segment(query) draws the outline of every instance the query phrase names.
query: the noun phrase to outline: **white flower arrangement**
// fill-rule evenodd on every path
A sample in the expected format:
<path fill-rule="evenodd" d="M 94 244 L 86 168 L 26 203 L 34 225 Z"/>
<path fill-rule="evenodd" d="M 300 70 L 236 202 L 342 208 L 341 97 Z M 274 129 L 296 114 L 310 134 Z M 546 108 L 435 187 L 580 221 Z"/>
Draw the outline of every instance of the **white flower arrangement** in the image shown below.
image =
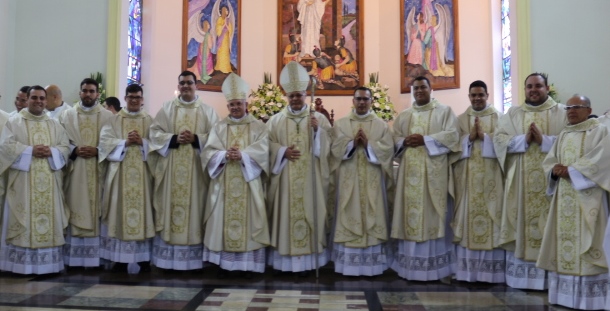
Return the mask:
<path fill-rule="evenodd" d="M 251 101 L 248 106 L 248 112 L 253 116 L 259 119 L 267 119 L 278 113 L 287 106 L 287 102 L 284 98 L 283 94 L 279 86 L 272 84 L 271 79 L 271 75 L 268 73 L 264 73 L 264 83 L 259 86 L 257 90 L 252 90 L 250 95 Z"/>
<path fill-rule="evenodd" d="M 379 73 L 371 73 L 369 76 L 369 83 L 364 86 L 370 89 L 372 94 L 372 104 L 371 108 L 377 116 L 387 122 L 393 120 L 396 113 L 394 109 L 394 104 L 392 103 L 388 94 L 389 87 L 387 85 L 381 86 L 378 82 Z"/>

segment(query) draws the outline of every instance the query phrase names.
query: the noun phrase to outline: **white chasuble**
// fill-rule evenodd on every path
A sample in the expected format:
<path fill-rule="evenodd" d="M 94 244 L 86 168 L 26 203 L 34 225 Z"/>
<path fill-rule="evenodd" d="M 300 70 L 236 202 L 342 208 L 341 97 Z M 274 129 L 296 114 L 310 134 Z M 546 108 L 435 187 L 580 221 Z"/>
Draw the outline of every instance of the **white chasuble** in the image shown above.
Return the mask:
<path fill-rule="evenodd" d="M 556 136 L 566 125 L 566 115 L 562 105 L 555 103 L 550 97 L 546 102 L 538 106 L 532 106 L 527 104 L 517 107 L 511 107 L 507 113 L 501 118 L 494 139 L 494 147 L 505 176 L 505 185 L 500 242 L 507 250 L 514 251 L 516 258 L 528 261 L 535 261 L 538 256 L 545 224 L 544 220 L 549 208 L 549 202 L 545 194 L 547 183 L 542 167 L 542 162 L 547 154 L 541 150 L 541 146 L 534 142 L 530 144 L 525 153 L 509 153 L 515 137 L 527 133 L 533 121 L 545 136 Z"/>
<path fill-rule="evenodd" d="M 269 168 L 269 145 L 267 128 L 263 123 L 250 115 L 247 115 L 239 121 L 233 121 L 228 117 L 220 121 L 212 128 L 207 144 L 202 153 L 202 163 L 205 168 L 219 152 L 223 152 L 233 147 L 238 148 L 242 155 L 242 161 L 229 161 L 223 158 L 224 163 L 219 165 L 222 172 L 211 179 L 204 218 L 205 229 L 204 244 L 209 250 L 216 252 L 246 252 L 256 250 L 269 245 L 270 241 L 262 178 L 268 174 Z M 262 169 L 261 174 L 247 182 L 244 174 L 252 165 Z"/>
<path fill-rule="evenodd" d="M 337 121 L 334 126 L 334 139 L 331 150 L 333 167 L 332 171 L 338 170 L 338 177 L 337 186 L 338 196 L 335 217 L 335 227 L 333 241 L 350 248 L 365 248 L 383 243 L 388 240 L 388 203 L 385 195 L 393 193 L 392 167 L 391 162 L 393 155 L 393 142 L 390 129 L 385 122 L 372 113 L 363 118 L 353 113 Z M 368 140 L 368 147 L 354 146 L 353 150 L 347 150 L 353 141 L 356 134 L 362 128 Z M 378 162 L 374 164 L 369 161 L 371 154 L 367 154 L 369 146 Z"/>
<path fill-rule="evenodd" d="M 590 119 L 575 125 L 569 125 L 560 133 L 556 142 L 542 164 L 549 179 L 553 168 L 557 164 L 567 166 L 594 183 L 581 189 L 576 177 L 571 171 L 570 178 L 559 178 L 555 181 L 551 181 L 549 188 L 553 193 L 540 250 L 540 256 L 536 259 L 538 267 L 565 275 L 581 276 L 602 274 L 608 271 L 603 249 L 604 234 L 607 223 L 607 213 L 603 200 L 607 200 L 607 191 L 610 187 L 609 171 L 610 143 L 607 128 L 596 119 Z"/>
<path fill-rule="evenodd" d="M 178 148 L 172 149 L 165 155 L 161 154 L 157 162 L 154 175 L 155 181 L 153 198 L 155 213 L 155 226 L 162 240 L 173 245 L 192 245 L 201 244 L 204 203 L 210 177 L 203 170 L 199 156 L 199 150 L 204 147 L 208 138 L 208 134 L 218 117 L 212 108 L 202 103 L 199 99 L 192 103 L 184 103 L 178 98 L 172 101 L 165 103 L 155 118 L 150 130 L 150 151 L 160 151 L 167 148 L 173 136 L 187 130 L 196 135 L 200 149 L 196 149 L 192 144 L 180 144 Z"/>
<path fill-rule="evenodd" d="M 319 123 L 317 136 L 320 143 L 320 155 L 311 160 L 314 137 L 314 133 L 311 127 L 309 109 L 304 109 L 300 114 L 292 114 L 286 108 L 280 113 L 273 116 L 266 124 L 269 130 L 270 144 L 270 168 L 281 167 L 279 172 L 272 171 L 270 186 L 267 192 L 267 196 L 272 225 L 272 245 L 276 247 L 280 255 L 298 256 L 311 254 L 315 252 L 313 231 L 317 228 L 318 232 L 318 251 L 322 252 L 326 245 L 326 220 L 327 212 L 326 203 L 329 179 L 328 157 L 330 150 L 330 133 L 332 129 L 329 122 L 322 114 L 314 113 Z M 302 153 L 298 160 L 290 161 L 283 158 L 286 147 L 293 146 Z M 312 169 L 314 171 L 317 198 L 313 198 Z M 314 221 L 314 207 L 317 214 L 317 225 Z"/>
<path fill-rule="evenodd" d="M 447 199 L 452 187 L 450 183 L 449 154 L 443 154 L 429 157 L 426 145 L 417 147 L 407 147 L 400 157 L 400 164 L 397 181 L 397 187 L 392 226 L 392 238 L 420 242 L 437 239 L 445 236 L 445 225 L 447 209 Z M 451 151 L 456 152 L 460 150 L 457 119 L 450 108 L 433 100 L 429 103 L 421 106 L 416 105 L 400 113 L 394 123 L 394 142 L 401 145 L 404 138 L 413 134 L 428 136 Z"/>
<path fill-rule="evenodd" d="M 113 161 L 109 162 L 103 197 L 102 221 L 108 226 L 108 237 L 116 238 L 125 241 L 141 241 L 155 236 L 153 219 L 152 200 L 152 175 L 149 168 L 155 154 L 147 154 L 147 161 L 143 160 L 143 146 L 138 145 L 124 146 L 123 144 L 131 131 L 137 131 L 141 137 L 144 144 L 148 137 L 149 128 L 152 121 L 151 117 L 143 111 L 131 115 L 123 108 L 109 124 L 102 128 L 100 143 L 100 159 L 106 159 L 115 148 L 122 148 L 124 153 L 123 161 Z"/>
<path fill-rule="evenodd" d="M 467 140 L 475 123 L 475 118 L 479 117 L 479 123 L 489 142 L 482 140 L 477 140 L 470 142 L 470 156 L 462 159 L 454 164 L 455 206 L 455 212 L 452 226 L 454 233 L 454 241 L 464 247 L 471 250 L 491 250 L 498 247 L 499 241 L 503 194 L 503 174 L 496 158 L 487 158 L 483 156 L 483 144 L 491 142 L 500 114 L 496 109 L 491 106 L 481 111 L 476 111 L 469 107 L 466 112 L 458 117 L 461 141 Z"/>
<path fill-rule="evenodd" d="M 52 170 L 49 158 L 38 158 L 32 156 L 28 171 L 9 168 L 12 164 L 22 156 L 22 152 L 29 146 L 45 145 L 56 149 L 65 162 L 69 154 L 68 139 L 64 130 L 58 122 L 49 118 L 44 114 L 40 116 L 32 115 L 25 109 L 15 117 L 8 121 L 0 139 L 0 170 L 8 173 L 8 180 L 6 197 L 8 209 L 8 222 L 6 230 L 6 242 L 16 246 L 33 249 L 55 247 L 65 244 L 63 232 L 68 224 L 69 212 L 64 204 L 64 199 L 62 189 L 62 170 Z"/>
<path fill-rule="evenodd" d="M 103 161 L 98 163 L 98 157 L 86 158 L 78 157 L 67 164 L 64 187 L 67 203 L 71 211 L 70 220 L 72 237 L 97 237 L 100 233 L 99 218 L 101 214 L 101 200 L 102 188 L 106 172 L 107 163 Z M 60 122 L 64 127 L 72 145 L 76 147 L 85 146 L 98 147 L 101 128 L 110 121 L 114 115 L 98 104 L 87 110 L 83 109 L 80 103 L 62 113 L 60 117 Z"/>

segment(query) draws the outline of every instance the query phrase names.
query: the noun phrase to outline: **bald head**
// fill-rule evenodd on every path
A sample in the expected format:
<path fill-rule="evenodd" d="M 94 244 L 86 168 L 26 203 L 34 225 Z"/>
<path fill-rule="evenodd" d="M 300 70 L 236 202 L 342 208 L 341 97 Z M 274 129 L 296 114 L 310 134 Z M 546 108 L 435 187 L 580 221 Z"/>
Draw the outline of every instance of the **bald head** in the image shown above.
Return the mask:
<path fill-rule="evenodd" d="M 592 111 L 590 107 L 591 107 L 591 103 L 589 98 L 585 96 L 578 94 L 574 94 L 566 103 L 567 116 L 568 122 L 572 125 L 577 124 L 587 120 Z"/>
<path fill-rule="evenodd" d="M 50 85 L 45 88 L 45 89 L 47 93 L 47 110 L 53 111 L 54 109 L 62 105 L 63 99 L 61 90 L 58 86 L 54 85 Z"/>

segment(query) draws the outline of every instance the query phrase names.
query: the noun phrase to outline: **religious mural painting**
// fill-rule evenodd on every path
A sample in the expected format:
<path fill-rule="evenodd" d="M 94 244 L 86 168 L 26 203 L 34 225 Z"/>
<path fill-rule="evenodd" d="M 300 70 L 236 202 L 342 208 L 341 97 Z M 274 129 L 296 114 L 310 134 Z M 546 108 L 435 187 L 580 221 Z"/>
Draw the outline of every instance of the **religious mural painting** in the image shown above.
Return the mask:
<path fill-rule="evenodd" d="M 459 88 L 459 81 L 458 12 L 456 0 L 402 0 L 401 7 L 401 19 L 402 23 L 401 32 L 401 93 L 410 93 L 410 86 L 414 78 L 421 76 L 428 77 L 434 90 Z"/>
<path fill-rule="evenodd" d="M 306 68 L 311 76 L 316 78 L 316 95 L 352 95 L 355 88 L 369 81 L 363 81 L 364 70 L 363 23 L 363 0 L 278 0 L 278 76 L 284 65 L 293 60 L 298 62 Z"/>
<path fill-rule="evenodd" d="M 197 89 L 208 91 L 221 91 L 222 84 L 227 76 L 232 72 L 240 75 L 240 68 L 241 0 L 184 0 L 183 20 L 182 67 L 195 73 Z"/>

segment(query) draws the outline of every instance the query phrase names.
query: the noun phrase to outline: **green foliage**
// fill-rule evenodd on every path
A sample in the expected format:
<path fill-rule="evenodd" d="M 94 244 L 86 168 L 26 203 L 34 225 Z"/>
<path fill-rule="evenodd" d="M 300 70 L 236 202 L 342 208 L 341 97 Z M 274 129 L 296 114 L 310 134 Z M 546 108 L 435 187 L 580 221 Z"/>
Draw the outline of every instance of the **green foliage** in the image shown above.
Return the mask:
<path fill-rule="evenodd" d="M 249 96 L 252 100 L 248 106 L 248 112 L 253 116 L 259 119 L 267 119 L 280 112 L 283 108 L 287 106 L 287 102 L 285 99 L 280 87 L 271 83 L 271 73 L 264 73 L 264 83 L 259 86 L 257 90 L 252 90 Z"/>
<path fill-rule="evenodd" d="M 369 76 L 369 83 L 364 86 L 370 89 L 372 94 L 372 104 L 371 108 L 377 116 L 387 122 L 393 120 L 396 113 L 394 106 L 389 97 L 388 94 L 389 87 L 386 85 L 382 86 L 378 83 L 379 75 L 378 73 L 370 73 Z"/>
<path fill-rule="evenodd" d="M 100 103 L 103 103 L 105 101 L 106 97 L 106 90 L 103 84 L 103 76 L 101 72 L 94 73 L 92 73 L 90 74 L 90 78 L 95 80 L 99 85 L 99 95 L 98 99 Z"/>

